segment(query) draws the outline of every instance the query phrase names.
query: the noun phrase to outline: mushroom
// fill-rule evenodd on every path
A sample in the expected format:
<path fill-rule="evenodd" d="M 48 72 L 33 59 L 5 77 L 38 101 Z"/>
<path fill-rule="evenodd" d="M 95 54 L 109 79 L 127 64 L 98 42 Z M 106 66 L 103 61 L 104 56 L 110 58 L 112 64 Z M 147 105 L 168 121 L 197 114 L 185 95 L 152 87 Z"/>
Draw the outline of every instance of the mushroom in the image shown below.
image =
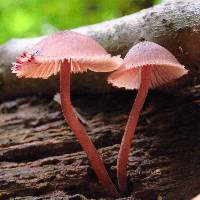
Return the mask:
<path fill-rule="evenodd" d="M 127 184 L 127 179 L 126 170 L 131 143 L 134 135 L 140 112 L 142 108 L 149 89 L 150 88 L 154 88 L 162 85 L 180 77 L 187 73 L 187 71 L 168 50 L 161 46 L 155 43 L 146 41 L 145 42 L 141 42 L 132 47 L 126 55 L 123 64 L 114 72 L 108 77 L 108 82 L 117 87 L 123 87 L 126 89 L 138 89 L 138 92 L 136 98 L 129 116 L 128 120 L 122 140 L 118 157 L 117 164 L 117 171 L 118 181 L 119 187 L 121 192 L 125 192 Z"/>
<path fill-rule="evenodd" d="M 21 55 L 21 57 L 16 59 L 16 63 L 13 63 L 12 72 L 16 74 L 17 77 L 34 78 L 41 78 L 45 79 L 54 74 L 55 76 L 60 70 L 60 84 L 61 106 L 65 119 L 69 126 L 76 136 L 83 149 L 86 153 L 91 164 L 100 182 L 108 193 L 112 196 L 117 197 L 118 193 L 112 181 L 107 172 L 103 162 L 98 152 L 86 132 L 84 128 L 77 118 L 73 110 L 70 97 L 70 72 L 78 73 L 87 71 L 88 69 L 97 72 L 107 72 L 112 71 L 118 68 L 122 62 L 120 56 L 111 57 L 102 46 L 92 39 L 81 34 L 70 31 L 62 31 L 51 35 L 42 40 L 38 43 L 29 51 Z"/>
<path fill-rule="evenodd" d="M 199 194 L 192 199 L 193 200 L 200 200 L 200 194 Z"/>

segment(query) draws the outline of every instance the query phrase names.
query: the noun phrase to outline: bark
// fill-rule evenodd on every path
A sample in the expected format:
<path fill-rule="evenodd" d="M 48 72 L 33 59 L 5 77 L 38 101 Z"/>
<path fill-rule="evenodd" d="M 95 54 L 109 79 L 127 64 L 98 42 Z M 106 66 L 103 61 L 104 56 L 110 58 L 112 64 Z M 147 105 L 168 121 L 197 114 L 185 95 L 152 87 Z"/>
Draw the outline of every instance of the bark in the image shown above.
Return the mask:
<path fill-rule="evenodd" d="M 63 199 L 61 198 L 70 199 L 110 199 L 105 194 L 98 182 L 85 154 L 81 150 L 73 134 L 66 125 L 63 119 L 59 105 L 53 101 L 34 97 L 18 99 L 1 104 L 0 131 L 0 199 Z M 198 83 L 194 83 L 188 86 L 183 86 L 182 90 L 178 90 L 173 94 L 166 93 L 161 91 L 150 92 L 138 124 L 129 159 L 128 172 L 128 186 L 129 191 L 124 199 L 144 199 L 189 200 L 200 191 L 200 154 L 199 147 L 200 137 L 199 133 L 200 105 L 199 99 L 200 95 L 200 75 L 198 75 Z M 132 92 L 120 94 L 78 97 L 74 97 L 73 100 L 75 107 L 85 120 L 88 132 L 96 146 L 102 154 L 107 168 L 113 179 L 116 183 L 116 160 L 119 149 L 119 145 L 133 100 Z M 103 98 L 103 102 L 98 100 Z"/>
<path fill-rule="evenodd" d="M 191 73 L 190 76 L 197 71 L 199 71 L 200 53 L 199 42 L 200 44 L 200 7 L 199 0 L 179 0 L 177 1 L 170 1 L 165 3 L 139 12 L 131 15 L 94 25 L 74 29 L 74 31 L 85 34 L 92 37 L 103 45 L 110 54 L 114 55 L 121 54 L 123 57 L 132 45 L 142 40 L 147 40 L 156 42 L 162 45 L 168 49 L 177 57 L 179 61 L 187 66 Z M 1 98 L 12 98 L 18 96 L 31 95 L 35 94 L 52 95 L 58 88 L 58 80 L 56 76 L 48 80 L 36 80 L 18 79 L 10 74 L 10 63 L 14 61 L 16 56 L 18 56 L 24 51 L 40 40 L 41 38 L 12 39 L 0 48 L 0 65 L 1 65 L 0 90 L 2 91 Z M 73 93 L 83 94 L 90 93 L 104 93 L 113 90 L 105 81 L 107 74 L 99 74 L 90 72 L 83 75 L 74 76 L 72 80 L 72 89 Z M 186 79 L 182 78 L 184 84 L 188 80 Z M 179 86 L 182 84 L 178 83 L 174 86 Z"/>

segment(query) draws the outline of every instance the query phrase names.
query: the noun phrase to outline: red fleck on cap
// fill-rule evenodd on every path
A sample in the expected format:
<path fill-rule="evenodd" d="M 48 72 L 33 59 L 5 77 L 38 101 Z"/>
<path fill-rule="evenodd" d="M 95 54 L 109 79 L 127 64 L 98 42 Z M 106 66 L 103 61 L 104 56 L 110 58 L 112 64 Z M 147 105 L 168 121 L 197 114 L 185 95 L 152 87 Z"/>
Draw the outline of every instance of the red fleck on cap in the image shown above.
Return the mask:
<path fill-rule="evenodd" d="M 111 57 L 111 55 L 107 53 L 103 47 L 94 40 L 88 37 L 81 34 L 70 31 L 62 31 L 49 36 L 42 40 L 34 46 L 31 50 L 27 52 L 22 54 L 20 58 L 17 58 L 15 63 L 13 63 L 12 72 L 15 73 L 18 77 L 35 78 L 43 78 L 45 79 L 52 75 L 56 75 L 60 70 L 61 63 L 66 59 L 71 60 L 71 72 L 77 73 L 87 71 L 87 69 L 98 72 L 107 72 L 112 71 L 118 68 L 121 64 L 122 60 L 119 56 Z"/>
<path fill-rule="evenodd" d="M 145 66 L 151 66 L 151 71 L 149 84 L 149 88 L 153 88 L 164 84 L 171 81 L 171 80 L 176 79 L 182 76 L 188 72 L 185 68 L 185 66 L 180 64 L 176 58 L 165 48 L 155 43 L 146 41 L 145 42 L 141 42 L 131 48 L 125 57 L 123 63 L 119 69 L 111 74 L 108 78 L 108 82 L 117 87 L 123 87 L 127 89 L 137 89 L 140 87 L 141 79 L 141 68 Z"/>

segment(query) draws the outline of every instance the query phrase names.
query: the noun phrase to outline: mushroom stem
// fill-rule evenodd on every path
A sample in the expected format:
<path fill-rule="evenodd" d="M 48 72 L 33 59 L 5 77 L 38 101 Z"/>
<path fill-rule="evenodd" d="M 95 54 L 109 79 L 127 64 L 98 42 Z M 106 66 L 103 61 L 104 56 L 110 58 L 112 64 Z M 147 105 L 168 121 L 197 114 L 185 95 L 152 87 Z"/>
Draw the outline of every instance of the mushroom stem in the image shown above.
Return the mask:
<path fill-rule="evenodd" d="M 118 197 L 120 195 L 119 194 L 114 185 L 108 174 L 101 158 L 98 152 L 87 134 L 84 128 L 77 118 L 73 110 L 70 97 L 70 76 L 71 60 L 69 60 L 65 59 L 63 63 L 61 64 L 60 77 L 60 87 L 61 101 L 61 105 L 64 116 L 65 119 L 71 129 L 74 133 L 83 149 L 86 153 L 91 164 L 100 182 L 101 183 L 108 194 L 114 197 Z"/>
<path fill-rule="evenodd" d="M 148 91 L 149 87 L 150 71 L 150 67 L 148 66 L 143 66 L 141 70 L 141 84 L 131 111 L 129 117 L 122 140 L 119 152 L 117 163 L 117 172 L 119 188 L 121 192 L 125 192 L 127 185 L 127 169 L 126 171 L 128 159 L 132 141 L 135 131 L 139 116 L 141 110 L 145 101 Z"/>

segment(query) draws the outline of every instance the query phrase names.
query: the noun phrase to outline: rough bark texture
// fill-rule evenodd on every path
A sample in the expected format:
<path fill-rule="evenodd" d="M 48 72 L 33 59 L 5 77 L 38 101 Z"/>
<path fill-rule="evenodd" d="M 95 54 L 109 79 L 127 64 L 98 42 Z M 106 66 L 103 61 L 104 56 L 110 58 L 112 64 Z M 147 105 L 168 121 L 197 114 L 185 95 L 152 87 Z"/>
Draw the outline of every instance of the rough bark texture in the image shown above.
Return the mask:
<path fill-rule="evenodd" d="M 199 46 L 200 40 L 200 5 L 199 0 L 179 0 L 170 2 L 156 6 L 128 16 L 94 25 L 73 29 L 76 31 L 91 36 L 103 45 L 111 54 L 115 55 L 120 54 L 124 56 L 125 54 L 132 45 L 142 40 L 147 40 L 156 42 L 167 48 L 179 59 L 181 63 L 185 64 L 191 72 L 195 72 L 199 70 L 200 54 L 200 50 Z M 34 38 L 32 39 L 13 39 L 0 48 L 0 66 L 2 64 L 0 82 L 0 90 L 3 91 L 1 98 L 6 97 L 13 98 L 11 97 L 38 94 L 49 95 L 56 92 L 58 85 L 56 76 L 48 80 L 37 80 L 18 79 L 10 74 L 10 63 L 25 50 L 40 40 L 42 38 Z M 74 76 L 72 80 L 72 91 L 75 93 L 102 93 L 112 90 L 106 83 L 105 78 L 107 74 L 90 73 L 79 76 Z M 47 84 L 49 88 L 45 88 Z"/>
<path fill-rule="evenodd" d="M 32 97 L 30 98 L 23 98 L 1 104 L 0 129 L 0 199 L 14 198 L 19 199 L 60 199 L 64 198 L 69 199 L 110 199 L 105 194 L 101 187 L 98 183 L 85 155 L 78 144 L 73 134 L 66 125 L 64 121 L 58 104 L 50 100 Z M 160 91 L 150 92 L 144 108 L 137 129 L 137 133 L 133 145 L 129 159 L 128 171 L 129 183 L 129 191 L 127 195 L 131 199 L 137 199 L 152 200 L 157 199 L 174 200 L 188 200 L 200 191 L 200 153 L 199 149 L 200 137 L 199 133 L 200 129 L 199 121 L 200 117 L 200 75 L 196 74 L 196 80 L 193 84 L 183 86 L 181 90 L 177 90 L 173 93 L 168 93 Z M 124 93 L 108 95 L 74 97 L 73 101 L 76 108 L 86 121 L 86 125 L 88 132 L 96 146 L 100 149 L 107 167 L 113 179 L 116 183 L 116 160 L 123 131 L 133 100 L 133 94 L 132 93 Z"/>

